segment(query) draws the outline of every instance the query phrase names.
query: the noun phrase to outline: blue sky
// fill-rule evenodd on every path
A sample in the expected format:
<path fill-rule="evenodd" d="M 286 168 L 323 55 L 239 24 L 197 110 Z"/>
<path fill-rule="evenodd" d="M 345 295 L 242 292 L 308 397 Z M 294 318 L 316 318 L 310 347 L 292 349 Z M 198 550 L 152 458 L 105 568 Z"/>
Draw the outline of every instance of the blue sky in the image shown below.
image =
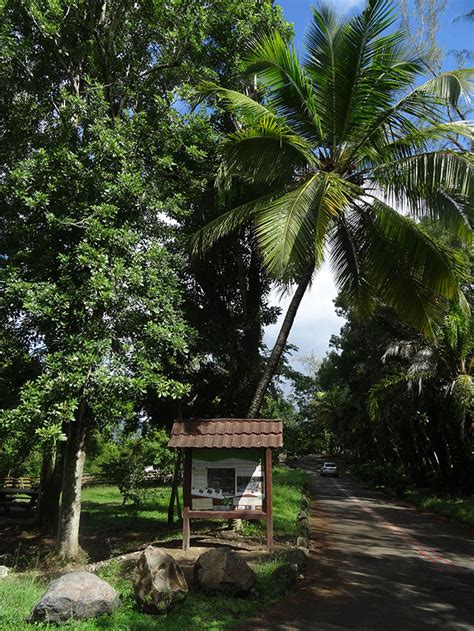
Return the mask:
<path fill-rule="evenodd" d="M 289 341 L 299 347 L 299 353 L 293 357 L 295 367 L 301 370 L 302 366 L 298 363 L 298 356 L 302 357 L 312 355 L 322 358 L 326 353 L 331 335 L 338 333 L 344 321 L 335 314 L 333 301 L 337 294 L 329 267 L 324 265 L 302 302 L 290 335 Z M 452 49 L 474 49 L 474 23 L 455 19 L 474 8 L 474 0 L 447 0 L 445 9 L 439 16 L 439 24 L 438 45 L 443 48 L 445 55 L 444 69 L 455 68 L 455 57 L 449 54 Z M 295 43 L 298 49 L 303 50 L 304 35 L 311 18 L 311 5 L 316 3 L 306 0 L 279 0 L 287 20 L 294 23 L 295 33 Z M 348 14 L 358 12 L 365 4 L 365 0 L 326 0 L 326 4 L 333 6 L 336 11 Z M 282 315 L 278 323 L 266 328 L 265 341 L 268 346 L 272 347 L 282 318 Z M 282 300 L 275 294 L 273 300 L 274 304 L 280 304 L 284 311 L 292 296 L 285 296 Z"/>
<path fill-rule="evenodd" d="M 452 49 L 463 48 L 472 48 L 474 23 L 455 19 L 460 15 L 465 14 L 474 8 L 474 0 L 447 0 L 445 9 L 439 16 L 440 25 L 439 38 L 439 43 L 447 53 Z M 305 0 L 279 0 L 278 4 L 282 6 L 287 20 L 294 23 L 295 31 L 295 42 L 299 45 L 303 44 L 305 31 L 311 18 L 311 6 L 318 3 Z M 326 4 L 333 7 L 337 11 L 341 13 L 354 14 L 364 7 L 366 0 L 326 0 Z M 448 57 L 448 64 L 454 67 L 454 61 Z"/>

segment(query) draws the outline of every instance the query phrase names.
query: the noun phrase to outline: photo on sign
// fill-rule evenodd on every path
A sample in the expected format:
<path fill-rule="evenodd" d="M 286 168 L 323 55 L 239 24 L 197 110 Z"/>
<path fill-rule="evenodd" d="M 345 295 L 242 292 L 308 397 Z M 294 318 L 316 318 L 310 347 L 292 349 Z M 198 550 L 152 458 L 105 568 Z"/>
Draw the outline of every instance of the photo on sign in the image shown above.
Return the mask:
<path fill-rule="evenodd" d="M 207 492 L 221 496 L 233 496 L 235 493 L 235 468 L 207 468 Z"/>
<path fill-rule="evenodd" d="M 253 476 L 245 475 L 247 476 L 242 476 L 238 475 L 237 478 L 237 495 L 258 495 L 262 493 L 262 477 Z"/>

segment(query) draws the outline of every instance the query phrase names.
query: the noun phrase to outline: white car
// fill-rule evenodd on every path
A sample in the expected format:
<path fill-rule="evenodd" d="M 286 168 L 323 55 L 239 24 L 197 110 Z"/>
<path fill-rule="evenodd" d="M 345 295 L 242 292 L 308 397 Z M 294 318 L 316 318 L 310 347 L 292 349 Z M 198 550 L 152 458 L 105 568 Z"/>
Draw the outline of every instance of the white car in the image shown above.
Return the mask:
<path fill-rule="evenodd" d="M 322 476 L 326 476 L 339 477 L 338 466 L 334 463 L 328 462 L 323 463 L 323 464 L 320 469 L 320 475 Z"/>

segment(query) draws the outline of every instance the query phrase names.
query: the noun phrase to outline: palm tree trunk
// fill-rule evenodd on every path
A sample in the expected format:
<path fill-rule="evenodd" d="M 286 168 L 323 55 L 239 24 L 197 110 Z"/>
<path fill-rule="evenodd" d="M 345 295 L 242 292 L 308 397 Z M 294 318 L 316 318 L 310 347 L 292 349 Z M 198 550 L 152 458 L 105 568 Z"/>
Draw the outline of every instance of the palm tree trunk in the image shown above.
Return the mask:
<path fill-rule="evenodd" d="M 264 371 L 257 386 L 255 394 L 248 411 L 247 418 L 255 418 L 259 411 L 269 385 L 275 373 L 294 321 L 299 306 L 311 279 L 314 269 L 313 265 L 301 279 L 297 287 L 290 303 L 280 330 Z"/>

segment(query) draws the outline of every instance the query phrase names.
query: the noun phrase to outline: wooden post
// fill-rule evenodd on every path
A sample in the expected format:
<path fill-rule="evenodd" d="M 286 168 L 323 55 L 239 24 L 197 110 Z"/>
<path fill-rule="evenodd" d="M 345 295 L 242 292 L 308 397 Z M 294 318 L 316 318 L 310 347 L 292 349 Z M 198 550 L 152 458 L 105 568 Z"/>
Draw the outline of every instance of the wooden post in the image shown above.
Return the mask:
<path fill-rule="evenodd" d="M 185 449 L 184 458 L 183 494 L 183 550 L 186 551 L 190 548 L 190 520 L 189 513 L 191 506 L 191 478 L 192 456 L 192 449 Z"/>
<path fill-rule="evenodd" d="M 267 548 L 270 552 L 273 548 L 273 524 L 272 501 L 272 453 L 270 448 L 266 448 L 264 456 L 265 480 L 265 501 L 266 523 L 267 544 Z"/>

